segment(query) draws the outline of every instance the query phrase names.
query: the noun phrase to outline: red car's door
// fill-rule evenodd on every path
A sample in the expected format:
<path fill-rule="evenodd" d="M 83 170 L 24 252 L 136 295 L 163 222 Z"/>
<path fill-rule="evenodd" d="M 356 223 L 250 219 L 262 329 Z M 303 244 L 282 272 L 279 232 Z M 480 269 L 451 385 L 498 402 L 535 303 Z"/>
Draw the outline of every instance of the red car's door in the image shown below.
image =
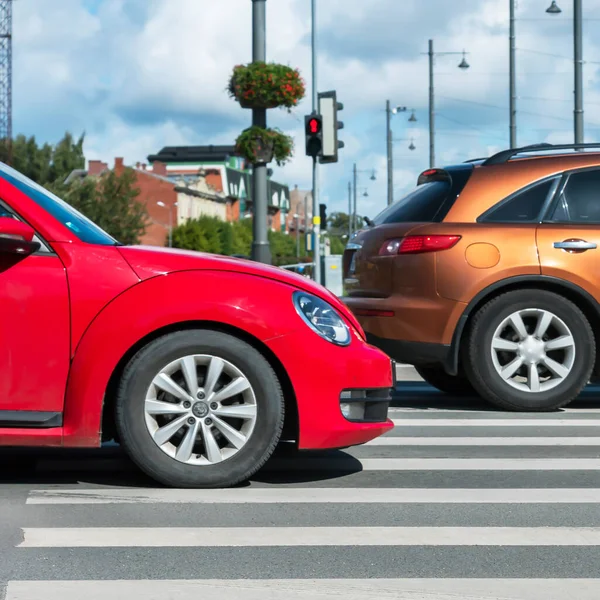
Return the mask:
<path fill-rule="evenodd" d="M 53 253 L 50 247 L 43 244 L 39 251 L 28 256 L 21 256 L 6 252 L 0 246 L 0 427 L 34 427 L 60 425 L 70 358 L 70 321 L 69 294 L 65 268 L 58 256 Z M 0 209 L 2 216 L 8 216 L 4 209 Z"/>

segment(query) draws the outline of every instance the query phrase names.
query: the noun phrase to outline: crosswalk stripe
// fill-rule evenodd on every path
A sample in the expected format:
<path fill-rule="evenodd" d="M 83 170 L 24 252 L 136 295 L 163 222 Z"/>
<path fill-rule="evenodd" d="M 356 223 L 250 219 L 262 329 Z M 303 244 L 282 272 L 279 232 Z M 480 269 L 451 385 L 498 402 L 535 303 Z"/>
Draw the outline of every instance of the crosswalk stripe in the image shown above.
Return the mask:
<path fill-rule="evenodd" d="M 325 472 L 354 473 L 362 471 L 421 471 L 564 471 L 600 471 L 600 458 L 427 458 L 361 458 L 346 454 L 332 457 L 309 457 L 279 458 L 271 460 L 264 468 L 265 473 L 316 472 Z M 128 463 L 119 458 L 93 461 L 95 472 L 114 472 L 131 468 Z M 76 472 L 89 468 L 89 460 L 68 463 L 63 461 L 50 464 L 62 473 L 72 470 Z"/>
<path fill-rule="evenodd" d="M 128 600 L 142 598 L 146 600 L 164 600 L 169 597 L 184 600 L 277 600 L 284 597 L 288 600 L 327 600 L 338 597 L 348 600 L 432 600 L 520 600 L 563 600 L 570 597 L 579 600 L 597 600 L 600 596 L 600 579 L 486 579 L 476 578 L 454 579 L 449 578 L 431 579 L 373 579 L 262 580 L 219 580 L 71 581 L 11 581 L 8 585 L 6 600 L 104 600 Z"/>
<path fill-rule="evenodd" d="M 387 504 L 394 503 L 494 503 L 498 504 L 549 503 L 600 503 L 600 488 L 569 489 L 565 488 L 522 488 L 508 489 L 474 488 L 470 489 L 448 488 L 252 488 L 212 490 L 135 488 L 137 489 L 31 490 L 26 504 L 37 505 L 139 504 L 265 504 L 310 503 L 338 503 L 342 504 L 379 503 Z"/>
<path fill-rule="evenodd" d="M 340 526 L 333 527 L 151 527 L 23 528 L 23 540 L 18 546 L 23 548 L 132 547 L 273 547 L 320 546 L 564 546 L 600 546 L 600 527 L 352 527 Z"/>
<path fill-rule="evenodd" d="M 275 462 L 268 466 L 269 471 L 349 471 L 353 472 L 358 470 L 367 471 L 487 471 L 591 471 L 600 470 L 600 459 L 592 458 L 476 458 L 359 458 L 347 456 L 342 458 L 300 458 L 284 461 Z"/>
<path fill-rule="evenodd" d="M 552 419 L 538 419 L 534 418 L 526 419 L 458 419 L 433 418 L 429 419 L 391 419 L 396 427 L 513 427 L 584 427 L 600 427 L 600 420 L 592 419 L 566 419 L 562 418 Z"/>
<path fill-rule="evenodd" d="M 415 437 L 393 436 L 385 436 L 374 439 L 362 446 L 600 446 L 600 437 Z"/>

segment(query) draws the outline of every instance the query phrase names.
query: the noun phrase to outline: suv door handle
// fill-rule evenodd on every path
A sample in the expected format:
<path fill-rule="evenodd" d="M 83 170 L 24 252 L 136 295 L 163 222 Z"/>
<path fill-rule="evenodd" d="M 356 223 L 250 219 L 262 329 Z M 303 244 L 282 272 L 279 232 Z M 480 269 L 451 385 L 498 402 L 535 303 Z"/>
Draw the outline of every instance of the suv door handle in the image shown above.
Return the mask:
<path fill-rule="evenodd" d="M 555 249 L 583 251 L 597 248 L 597 244 L 592 242 L 587 242 L 584 240 L 568 240 L 566 241 L 558 242 L 554 242 L 553 246 Z"/>

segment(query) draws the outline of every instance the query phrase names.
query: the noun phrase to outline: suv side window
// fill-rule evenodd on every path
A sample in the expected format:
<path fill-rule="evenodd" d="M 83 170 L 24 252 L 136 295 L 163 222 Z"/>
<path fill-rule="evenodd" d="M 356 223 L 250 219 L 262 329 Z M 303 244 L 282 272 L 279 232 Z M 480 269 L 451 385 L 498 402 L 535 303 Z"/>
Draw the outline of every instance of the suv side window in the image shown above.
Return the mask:
<path fill-rule="evenodd" d="M 481 216 L 477 222 L 496 223 L 523 223 L 539 221 L 542 209 L 549 195 L 553 190 L 558 178 L 552 178 L 535 184 L 517 192 L 493 207 Z"/>
<path fill-rule="evenodd" d="M 570 174 L 556 205 L 555 209 L 549 222 L 589 223 L 600 224 L 600 170 L 595 169 Z"/>

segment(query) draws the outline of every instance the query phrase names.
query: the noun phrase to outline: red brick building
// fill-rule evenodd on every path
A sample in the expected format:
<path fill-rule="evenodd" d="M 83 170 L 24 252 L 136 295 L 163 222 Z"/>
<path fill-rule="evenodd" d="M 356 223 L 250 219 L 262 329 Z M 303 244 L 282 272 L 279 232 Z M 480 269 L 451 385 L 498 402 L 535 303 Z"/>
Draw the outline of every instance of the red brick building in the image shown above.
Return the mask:
<path fill-rule="evenodd" d="M 154 162 L 150 171 L 145 164 L 138 163 L 133 169 L 136 176 L 136 186 L 140 191 L 137 200 L 145 205 L 149 217 L 149 221 L 145 234 L 140 240 L 140 244 L 163 246 L 167 244 L 169 229 L 185 222 L 189 219 L 205 215 L 215 216 L 224 220 L 232 221 L 239 219 L 239 200 L 225 196 L 219 172 L 211 169 L 197 173 L 193 180 L 167 176 L 166 164 L 159 162 Z M 88 170 L 71 174 L 81 176 L 98 177 L 109 170 L 108 164 L 98 160 L 89 160 Z M 126 167 L 122 158 L 115 158 L 114 171 L 120 175 Z"/>

